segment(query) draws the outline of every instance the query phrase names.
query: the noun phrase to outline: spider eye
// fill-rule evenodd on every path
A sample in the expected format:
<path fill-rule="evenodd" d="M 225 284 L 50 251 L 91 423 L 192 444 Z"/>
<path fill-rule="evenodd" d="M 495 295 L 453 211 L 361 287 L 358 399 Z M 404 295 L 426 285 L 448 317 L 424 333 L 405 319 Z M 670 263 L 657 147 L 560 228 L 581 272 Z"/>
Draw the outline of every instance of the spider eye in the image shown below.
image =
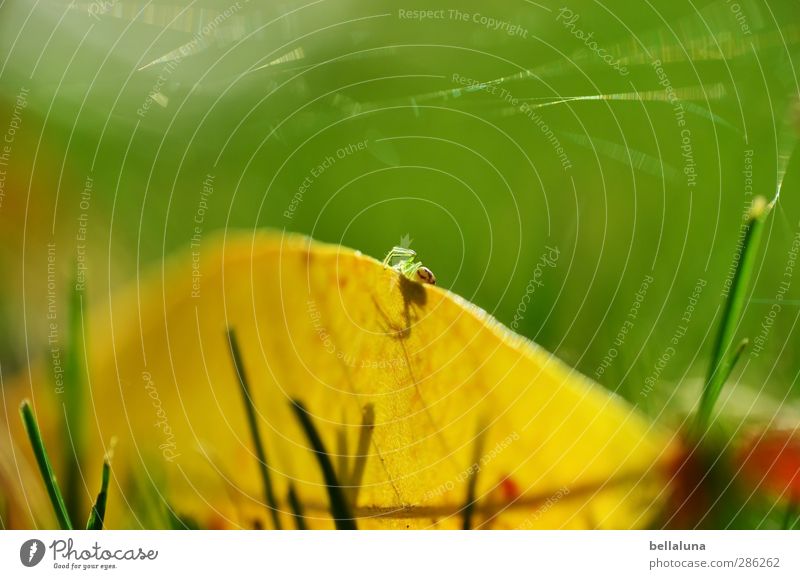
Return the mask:
<path fill-rule="evenodd" d="M 433 273 L 429 268 L 422 266 L 417 271 L 417 276 L 424 282 L 432 285 L 436 285 L 436 279 Z"/>

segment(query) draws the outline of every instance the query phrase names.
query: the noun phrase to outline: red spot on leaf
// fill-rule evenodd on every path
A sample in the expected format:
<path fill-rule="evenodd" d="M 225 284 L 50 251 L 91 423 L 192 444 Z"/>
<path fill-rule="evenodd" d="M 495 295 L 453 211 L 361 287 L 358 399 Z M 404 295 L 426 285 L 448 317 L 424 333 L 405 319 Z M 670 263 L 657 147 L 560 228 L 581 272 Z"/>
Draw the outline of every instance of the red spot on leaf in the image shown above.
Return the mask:
<path fill-rule="evenodd" d="M 516 500 L 522 494 L 519 485 L 507 476 L 500 480 L 499 487 L 504 501 L 510 502 Z"/>

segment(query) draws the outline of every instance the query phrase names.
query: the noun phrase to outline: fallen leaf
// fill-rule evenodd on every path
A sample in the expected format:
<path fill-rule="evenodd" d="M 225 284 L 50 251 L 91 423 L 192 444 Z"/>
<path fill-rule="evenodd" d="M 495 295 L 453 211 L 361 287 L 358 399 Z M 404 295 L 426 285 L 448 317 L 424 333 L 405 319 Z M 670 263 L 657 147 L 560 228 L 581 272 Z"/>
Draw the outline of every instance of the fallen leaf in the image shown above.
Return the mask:
<path fill-rule="evenodd" d="M 96 306 L 87 321 L 90 407 L 83 464 L 87 512 L 96 490 L 105 441 L 118 437 L 105 523 L 110 529 L 166 525 L 157 515 L 166 509 L 203 527 L 271 527 L 259 472 L 225 329 L 236 331 L 284 529 L 294 525 L 287 498 L 291 481 L 310 527 L 332 528 L 325 484 L 316 457 L 289 403 L 300 400 L 310 413 L 355 512 L 359 528 L 462 528 L 467 511 L 471 528 L 629 528 L 649 526 L 666 503 L 670 464 L 677 450 L 671 435 L 649 422 L 632 407 L 531 342 L 509 331 L 486 313 L 444 289 L 412 282 L 361 253 L 295 236 L 259 232 L 203 238 L 199 246 L 175 256 L 105 305 Z M 55 449 L 62 406 L 46 361 L 5 390 L 6 420 L 10 420 L 16 460 L 33 460 L 16 420 L 16 404 L 24 397 L 32 397 L 48 442 Z M 42 484 L 28 475 L 3 482 L 12 498 L 37 495 Z M 365 412 L 374 412 L 374 429 L 363 425 Z M 30 514 L 48 525 L 48 514 Z M 12 443 L 3 437 L 4 456 Z"/>

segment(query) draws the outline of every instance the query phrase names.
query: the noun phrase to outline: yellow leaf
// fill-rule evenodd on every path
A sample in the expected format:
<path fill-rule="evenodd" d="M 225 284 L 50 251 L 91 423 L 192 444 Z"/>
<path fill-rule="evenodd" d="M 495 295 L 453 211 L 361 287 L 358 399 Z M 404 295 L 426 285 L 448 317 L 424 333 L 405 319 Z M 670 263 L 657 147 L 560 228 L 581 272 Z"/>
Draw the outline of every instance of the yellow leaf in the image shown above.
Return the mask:
<path fill-rule="evenodd" d="M 674 446 L 668 433 L 660 431 L 625 403 L 534 344 L 508 331 L 484 312 L 443 289 L 411 282 L 359 252 L 274 233 L 242 234 L 203 239 L 200 248 L 180 254 L 107 305 L 94 308 L 88 328 L 91 392 L 84 476 L 92 495 L 102 459 L 102 442 L 118 436 L 107 515 L 110 528 L 162 525 L 155 513 L 163 503 L 203 527 L 271 527 L 244 406 L 225 334 L 228 327 L 236 331 L 284 528 L 293 527 L 287 494 L 292 481 L 310 527 L 332 528 L 325 483 L 315 456 L 289 402 L 297 398 L 308 410 L 353 507 L 359 528 L 461 528 L 472 484 L 471 528 L 624 528 L 648 526 L 663 507 Z M 35 394 L 36 409 L 53 442 L 62 406 L 43 370 L 17 380 L 6 403 Z M 363 424 L 365 412 L 374 412 L 374 430 Z M 14 425 L 16 447 L 30 450 Z M 41 482 L 24 480 L 26 495 Z"/>

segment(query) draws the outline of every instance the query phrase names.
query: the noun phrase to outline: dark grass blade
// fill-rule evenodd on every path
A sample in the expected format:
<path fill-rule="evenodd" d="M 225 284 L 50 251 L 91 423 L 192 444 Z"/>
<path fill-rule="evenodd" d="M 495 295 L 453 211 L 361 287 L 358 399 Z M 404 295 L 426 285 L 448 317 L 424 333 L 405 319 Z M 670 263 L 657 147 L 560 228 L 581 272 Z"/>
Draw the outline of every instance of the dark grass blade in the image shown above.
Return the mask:
<path fill-rule="evenodd" d="M 106 509 L 110 476 L 110 460 L 107 456 L 103 463 L 101 483 L 101 488 L 92 509 L 86 525 L 86 530 L 102 530 L 104 525 L 104 520 Z"/>
<path fill-rule="evenodd" d="M 347 439 L 347 432 L 343 419 L 343 423 L 337 431 L 336 450 L 336 455 L 337 463 L 336 470 L 340 478 L 342 483 L 346 484 L 349 474 L 348 469 L 349 458 Z"/>
<path fill-rule="evenodd" d="M 470 471 L 467 486 L 467 494 L 463 511 L 463 517 L 462 530 L 469 530 L 473 528 L 473 519 L 476 503 L 476 493 L 477 485 L 484 445 L 486 429 L 481 422 L 476 435 L 473 456 L 473 461 L 470 467 Z"/>
<path fill-rule="evenodd" d="M 66 505 L 72 519 L 78 519 L 81 508 L 83 482 L 80 470 L 80 462 L 84 446 L 84 437 L 83 418 L 85 382 L 84 363 L 83 302 L 81 293 L 76 288 L 76 280 L 73 280 L 69 297 L 68 340 L 66 344 L 64 374 L 65 433 L 64 440 L 65 472 L 64 491 Z"/>
<path fill-rule="evenodd" d="M 714 407 L 718 399 L 725 381 L 731 372 L 737 356 L 735 351 L 731 351 L 737 329 L 744 309 L 747 290 L 756 265 L 756 259 L 766 217 L 772 207 L 760 195 L 753 200 L 748 215 L 747 227 L 742 246 L 741 255 L 731 285 L 730 291 L 723 308 L 722 319 L 712 352 L 711 362 L 701 399 L 696 422 L 697 434 L 702 437 L 707 431 Z"/>
<path fill-rule="evenodd" d="M 20 407 L 20 413 L 43 479 L 52 505 L 60 526 L 62 530 L 72 530 L 72 524 L 66 508 L 65 502 L 58 484 L 42 439 L 40 430 L 29 401 L 25 400 Z"/>
<path fill-rule="evenodd" d="M 345 494 L 337 478 L 335 470 L 323 442 L 306 409 L 299 401 L 293 400 L 291 406 L 313 450 L 323 475 L 325 482 L 330 504 L 331 515 L 338 530 L 356 530 L 357 526 Z"/>
<path fill-rule="evenodd" d="M 362 423 L 352 472 L 348 480 L 349 492 L 349 503 L 354 507 L 357 502 L 358 494 L 364 474 L 375 422 L 374 405 L 370 403 L 365 405 L 362 414 Z"/>
<path fill-rule="evenodd" d="M 306 530 L 305 519 L 301 501 L 300 501 L 295 488 L 291 482 L 288 489 L 288 502 L 291 509 L 297 530 Z"/>
<path fill-rule="evenodd" d="M 242 395 L 247 417 L 264 489 L 265 500 L 275 529 L 282 529 L 274 491 L 264 448 L 258 425 L 254 403 L 245 374 L 237 339 L 233 329 L 228 329 L 227 334 L 230 351 Z"/>

